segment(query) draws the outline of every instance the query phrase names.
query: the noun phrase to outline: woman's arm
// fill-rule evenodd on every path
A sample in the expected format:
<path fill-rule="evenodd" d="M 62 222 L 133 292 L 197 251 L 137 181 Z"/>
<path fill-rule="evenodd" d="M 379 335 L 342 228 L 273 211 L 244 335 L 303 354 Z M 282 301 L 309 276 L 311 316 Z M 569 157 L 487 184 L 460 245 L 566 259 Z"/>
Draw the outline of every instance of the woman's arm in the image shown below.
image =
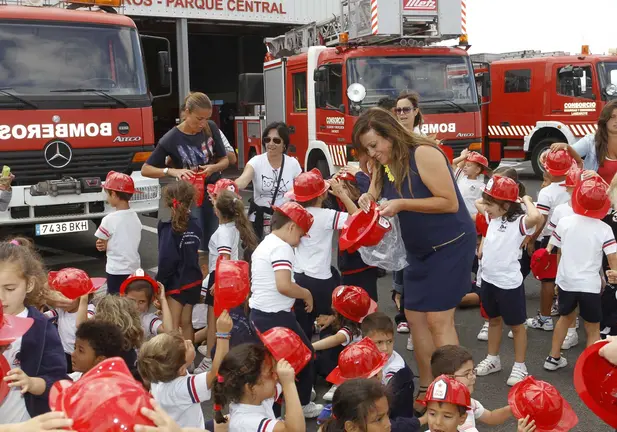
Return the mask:
<path fill-rule="evenodd" d="M 251 164 L 247 164 L 244 169 L 241 175 L 236 179 L 236 183 L 238 186 L 240 190 L 244 190 L 253 179 L 255 171 Z"/>

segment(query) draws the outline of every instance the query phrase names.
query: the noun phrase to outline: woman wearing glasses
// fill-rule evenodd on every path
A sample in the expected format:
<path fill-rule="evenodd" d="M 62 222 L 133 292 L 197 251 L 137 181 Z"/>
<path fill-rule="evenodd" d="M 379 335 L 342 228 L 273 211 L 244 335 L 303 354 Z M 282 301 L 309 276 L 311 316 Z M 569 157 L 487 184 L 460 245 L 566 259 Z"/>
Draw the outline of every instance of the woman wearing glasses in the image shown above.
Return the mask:
<path fill-rule="evenodd" d="M 253 197 L 250 201 L 249 216 L 253 224 L 256 233 L 260 239 L 269 233 L 269 223 L 272 212 L 271 205 L 281 206 L 286 200 L 283 195 L 292 188 L 294 178 L 303 171 L 296 159 L 285 154 L 289 143 L 289 130 L 286 124 L 282 122 L 276 122 L 268 125 L 264 130 L 262 136 L 263 153 L 252 158 L 248 162 L 242 174 L 236 181 L 239 189 L 245 189 L 249 183 L 253 182 Z"/>
<path fill-rule="evenodd" d="M 421 127 L 423 123 L 423 116 L 419 108 L 419 95 L 415 92 L 404 92 L 399 95 L 394 111 L 399 121 L 408 131 L 424 136 L 425 134 L 421 132 Z"/>

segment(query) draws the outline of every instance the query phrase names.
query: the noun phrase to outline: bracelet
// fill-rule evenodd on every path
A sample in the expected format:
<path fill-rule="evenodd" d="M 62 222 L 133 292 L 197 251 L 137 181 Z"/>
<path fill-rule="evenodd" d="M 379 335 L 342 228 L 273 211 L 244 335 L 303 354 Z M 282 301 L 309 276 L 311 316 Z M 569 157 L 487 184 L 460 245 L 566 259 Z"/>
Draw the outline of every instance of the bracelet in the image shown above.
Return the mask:
<path fill-rule="evenodd" d="M 230 339 L 231 337 L 231 333 L 227 332 L 227 333 L 220 332 L 216 332 L 216 338 L 219 339 Z"/>

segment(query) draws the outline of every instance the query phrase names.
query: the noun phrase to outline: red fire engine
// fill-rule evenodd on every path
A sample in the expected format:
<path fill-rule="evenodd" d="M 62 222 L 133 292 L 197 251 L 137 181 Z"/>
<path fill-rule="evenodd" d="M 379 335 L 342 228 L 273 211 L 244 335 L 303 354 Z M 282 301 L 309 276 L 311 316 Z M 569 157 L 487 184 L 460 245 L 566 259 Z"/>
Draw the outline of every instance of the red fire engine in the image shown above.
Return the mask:
<path fill-rule="evenodd" d="M 261 131 L 266 123 L 285 120 L 292 132 L 288 153 L 297 158 L 306 171 L 316 167 L 326 176 L 332 174 L 349 161 L 355 160 L 350 146 L 353 126 L 358 115 L 365 109 L 375 106 L 380 99 L 387 96 L 396 98 L 402 90 L 412 90 L 420 93 L 420 105 L 426 121 L 421 130 L 427 134 L 434 134 L 457 153 L 465 148 L 480 149 L 480 115 L 471 62 L 466 49 L 429 46 L 433 43 L 461 36 L 464 13 L 462 0 L 425 1 L 421 0 L 342 0 L 340 16 L 321 24 L 314 23 L 291 31 L 283 36 L 265 40 L 268 50 L 263 73 L 241 76 L 240 103 L 254 110 L 251 115 L 236 117 L 236 137 L 240 168 L 255 154 L 261 153 Z M 256 90 L 261 84 L 264 89 L 262 94 Z"/>
<path fill-rule="evenodd" d="M 535 174 L 542 175 L 543 169 L 539 161 L 541 155 L 554 142 L 574 143 L 587 134 L 595 133 L 597 119 L 605 103 L 617 96 L 617 57 L 613 55 L 590 55 L 588 46 L 584 46 L 581 55 L 570 55 L 562 52 L 542 53 L 538 51 L 526 51 L 502 54 L 478 54 L 472 55 L 479 92 L 483 100 L 482 118 L 484 151 L 491 164 L 497 165 L 501 160 L 531 161 Z"/>
<path fill-rule="evenodd" d="M 159 181 L 140 176 L 140 168 L 152 150 L 154 142 L 152 104 L 152 96 L 148 90 L 141 42 L 134 21 L 115 12 L 122 0 L 79 0 L 69 3 L 58 3 L 53 0 L 1 0 L 0 5 L 0 145 L 0 164 L 9 166 L 15 176 L 9 209 L 0 213 L 0 227 L 36 224 L 35 235 L 42 235 L 88 230 L 88 220 L 99 220 L 113 210 L 105 201 L 106 197 L 99 184 L 113 170 L 133 175 L 137 190 L 130 205 L 140 213 L 157 212 L 160 193 Z M 160 83 L 171 83 L 168 49 L 159 53 Z M 168 48 L 169 41 L 156 39 Z M 92 11 L 73 10 L 85 7 Z"/>

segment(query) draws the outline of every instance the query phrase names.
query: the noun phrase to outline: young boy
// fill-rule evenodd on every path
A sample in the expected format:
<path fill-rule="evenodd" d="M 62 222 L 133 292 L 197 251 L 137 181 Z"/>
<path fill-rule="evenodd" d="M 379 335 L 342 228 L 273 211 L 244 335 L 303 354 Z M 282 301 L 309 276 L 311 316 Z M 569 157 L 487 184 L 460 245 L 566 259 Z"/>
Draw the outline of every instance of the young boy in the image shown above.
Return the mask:
<path fill-rule="evenodd" d="M 77 329 L 75 336 L 75 348 L 71 356 L 71 362 L 74 372 L 69 375 L 74 381 L 78 380 L 83 374 L 87 372 L 105 359 L 113 357 L 122 357 L 123 353 L 123 337 L 122 332 L 119 327 L 106 321 L 96 320 L 89 320 L 81 324 Z"/>
<path fill-rule="evenodd" d="M 473 393 L 476 377 L 474 364 L 471 353 L 465 348 L 457 345 L 446 345 L 437 349 L 433 354 L 431 358 L 431 369 L 434 376 L 445 375 L 450 376 L 466 386 L 470 394 Z M 467 417 L 458 430 L 463 431 L 477 432 L 476 421 L 477 420 L 486 425 L 501 425 L 512 416 L 511 408 L 507 406 L 492 411 L 485 409 L 481 403 L 474 399 L 471 399 Z"/>
<path fill-rule="evenodd" d="M 388 354 L 389 358 L 383 370 L 382 384 L 389 388 L 392 398 L 390 402 L 390 418 L 403 417 L 414 417 L 413 405 L 408 402 L 413 400 L 414 390 L 413 373 L 401 355 L 394 351 L 394 324 L 390 318 L 385 314 L 381 312 L 376 312 L 364 318 L 361 325 L 362 335 L 371 339 L 378 348 L 380 352 Z"/>
<path fill-rule="evenodd" d="M 107 201 L 110 206 L 116 208 L 115 212 L 109 214 L 103 218 L 95 234 L 97 238 L 96 245 L 98 251 L 106 251 L 107 259 L 106 267 L 107 279 L 107 291 L 111 294 L 118 294 L 120 290 L 120 285 L 132 274 L 140 268 L 139 248 L 141 237 L 142 225 L 135 211 L 130 209 L 129 202 L 132 196 L 136 191 L 133 180 L 129 175 L 112 171 L 107 176 L 104 185 L 107 195 Z"/>
<path fill-rule="evenodd" d="M 488 159 L 477 152 L 470 152 L 465 148 L 458 157 L 454 159 L 452 165 L 455 172 L 455 177 L 457 184 L 465 202 L 467 208 L 471 216 L 474 218 L 478 211 L 475 204 L 478 199 L 481 198 L 484 187 L 484 179 L 482 175 L 488 168 Z"/>
<path fill-rule="evenodd" d="M 428 388 L 425 398 L 425 402 L 427 407 L 427 413 L 429 432 L 456 432 L 461 431 L 460 427 L 464 424 L 468 416 L 467 412 L 471 405 L 470 394 L 466 386 L 455 379 L 446 375 L 441 375 L 436 378 Z"/>

